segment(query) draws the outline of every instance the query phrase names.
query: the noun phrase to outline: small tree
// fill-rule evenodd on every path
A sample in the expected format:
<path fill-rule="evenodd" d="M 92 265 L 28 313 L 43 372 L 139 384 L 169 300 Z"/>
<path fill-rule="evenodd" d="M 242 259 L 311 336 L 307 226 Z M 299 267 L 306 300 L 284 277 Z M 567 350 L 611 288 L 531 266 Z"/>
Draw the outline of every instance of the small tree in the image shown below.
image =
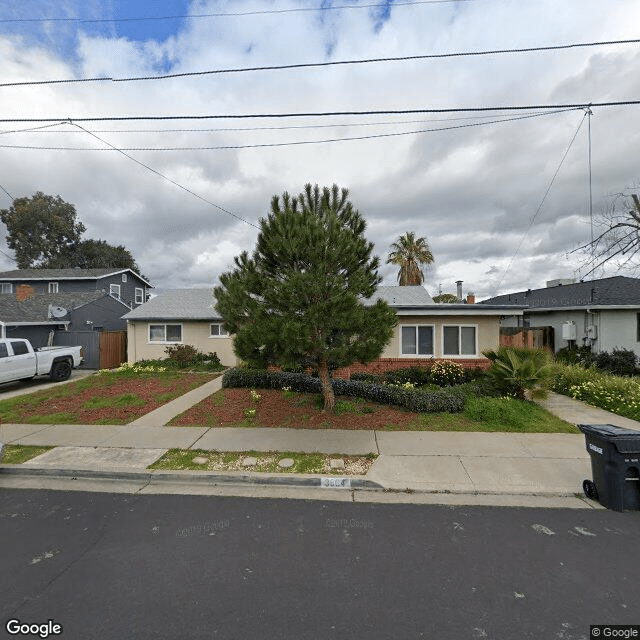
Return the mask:
<path fill-rule="evenodd" d="M 256 247 L 251 257 L 245 252 L 235 258 L 235 269 L 220 276 L 221 285 L 214 290 L 218 311 L 224 320 L 226 329 L 235 335 L 234 350 L 238 357 L 252 364 L 290 367 L 299 366 L 317 368 L 322 385 L 325 410 L 332 410 L 335 402 L 330 377 L 331 370 L 357 361 L 365 363 L 378 357 L 389 340 L 397 320 L 394 312 L 383 300 L 365 304 L 364 300 L 371 299 L 381 279 L 378 274 L 379 259 L 371 256 L 373 245 L 364 238 L 365 221 L 347 198 L 349 192 L 334 185 L 331 189 L 306 184 L 304 193 L 293 199 L 287 193 L 273 197 L 269 217 L 261 220 Z"/>

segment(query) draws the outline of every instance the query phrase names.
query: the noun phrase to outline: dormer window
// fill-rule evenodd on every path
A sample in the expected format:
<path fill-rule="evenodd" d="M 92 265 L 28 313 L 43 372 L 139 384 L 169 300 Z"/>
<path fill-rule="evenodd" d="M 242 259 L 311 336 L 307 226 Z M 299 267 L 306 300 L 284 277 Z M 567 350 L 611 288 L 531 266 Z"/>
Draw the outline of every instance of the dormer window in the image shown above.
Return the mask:
<path fill-rule="evenodd" d="M 110 284 L 110 290 L 109 292 L 111 296 L 119 299 L 120 298 L 120 294 L 121 288 L 119 284 Z"/>
<path fill-rule="evenodd" d="M 57 282 L 49 282 L 48 285 L 48 293 L 58 293 L 59 291 L 59 283 Z"/>

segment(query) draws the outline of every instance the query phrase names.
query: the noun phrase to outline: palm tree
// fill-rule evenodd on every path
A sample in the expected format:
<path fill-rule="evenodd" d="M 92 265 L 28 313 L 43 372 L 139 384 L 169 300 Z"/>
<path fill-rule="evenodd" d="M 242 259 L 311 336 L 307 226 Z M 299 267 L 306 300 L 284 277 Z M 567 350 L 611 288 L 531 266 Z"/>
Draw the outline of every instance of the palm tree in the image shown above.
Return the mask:
<path fill-rule="evenodd" d="M 417 285 L 421 285 L 424 280 L 424 274 L 421 265 L 429 265 L 433 263 L 434 259 L 427 241 L 425 237 L 416 238 L 414 232 L 407 232 L 391 245 L 391 250 L 387 260 L 387 264 L 391 263 L 399 266 L 398 279 L 400 286 Z"/>

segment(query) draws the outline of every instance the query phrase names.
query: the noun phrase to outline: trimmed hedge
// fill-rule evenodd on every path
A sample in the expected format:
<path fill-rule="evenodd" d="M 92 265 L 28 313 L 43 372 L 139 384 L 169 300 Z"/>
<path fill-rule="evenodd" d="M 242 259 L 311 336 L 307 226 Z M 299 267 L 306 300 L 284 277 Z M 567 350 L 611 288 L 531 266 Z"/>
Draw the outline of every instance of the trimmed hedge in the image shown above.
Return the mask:
<path fill-rule="evenodd" d="M 333 379 L 332 384 L 335 395 L 357 397 L 374 402 L 402 407 L 418 413 L 428 412 L 433 413 L 441 412 L 456 413 L 462 411 L 464 406 L 464 394 L 455 392 L 450 388 L 432 392 L 375 384 L 360 381 Z M 282 389 L 286 387 L 294 391 L 310 393 L 321 393 L 321 380 L 301 373 L 275 372 L 263 370 L 228 369 L 223 376 L 222 383 L 223 388 L 259 388 Z"/>

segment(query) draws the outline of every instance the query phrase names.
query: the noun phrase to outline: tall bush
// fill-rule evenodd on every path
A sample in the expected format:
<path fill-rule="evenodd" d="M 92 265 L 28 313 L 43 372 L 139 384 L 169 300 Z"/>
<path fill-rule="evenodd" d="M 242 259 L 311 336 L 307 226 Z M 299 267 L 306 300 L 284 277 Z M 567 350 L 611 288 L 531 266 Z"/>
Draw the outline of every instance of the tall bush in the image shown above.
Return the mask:
<path fill-rule="evenodd" d="M 542 349 L 514 348 L 501 347 L 496 351 L 490 350 L 482 353 L 493 362 L 487 373 L 498 389 L 510 396 L 525 400 L 527 390 L 533 398 L 543 398 L 547 396 L 552 373 L 550 356 L 548 352 Z"/>

